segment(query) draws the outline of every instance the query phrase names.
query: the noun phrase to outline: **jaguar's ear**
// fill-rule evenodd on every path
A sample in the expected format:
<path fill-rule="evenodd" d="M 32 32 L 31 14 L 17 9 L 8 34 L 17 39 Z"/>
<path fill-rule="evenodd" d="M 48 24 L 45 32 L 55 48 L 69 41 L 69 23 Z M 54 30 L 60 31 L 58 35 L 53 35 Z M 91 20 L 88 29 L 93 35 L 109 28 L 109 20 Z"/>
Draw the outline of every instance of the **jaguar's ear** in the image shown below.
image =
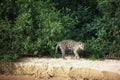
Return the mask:
<path fill-rule="evenodd" d="M 78 43 L 81 45 L 84 43 L 80 42 Z"/>
<path fill-rule="evenodd" d="M 79 45 L 84 45 L 85 47 L 86 44 L 82 42 L 78 42 L 81 44 Z"/>

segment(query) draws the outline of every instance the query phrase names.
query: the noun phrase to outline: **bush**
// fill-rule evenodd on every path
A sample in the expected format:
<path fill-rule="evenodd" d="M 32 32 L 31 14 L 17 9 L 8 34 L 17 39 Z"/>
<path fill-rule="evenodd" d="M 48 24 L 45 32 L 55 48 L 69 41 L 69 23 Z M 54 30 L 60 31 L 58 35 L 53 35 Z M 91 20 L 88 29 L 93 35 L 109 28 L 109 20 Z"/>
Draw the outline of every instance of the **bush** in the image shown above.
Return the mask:
<path fill-rule="evenodd" d="M 36 1 L 31 0 L 27 1 L 15 1 L 14 6 L 18 8 L 16 11 L 18 12 L 16 16 L 15 14 L 15 19 L 13 20 L 8 20 L 9 18 L 8 14 L 5 19 L 1 18 L 1 26 L 1 32 L 2 38 L 1 42 L 3 46 L 4 44 L 4 50 L 3 50 L 5 54 L 10 52 L 19 54 L 18 56 L 22 54 L 26 54 L 43 55 L 47 55 L 54 56 L 56 42 L 57 42 L 63 39 L 71 38 L 72 33 L 71 32 L 74 26 L 77 21 L 78 20 L 74 18 L 70 15 L 60 11 L 55 8 L 55 4 L 50 2 L 51 1 L 41 1 L 43 0 Z M 67 9 L 67 8 L 63 10 L 69 13 L 70 9 Z"/>
<path fill-rule="evenodd" d="M 13 60 L 17 60 L 14 58 L 18 58 L 21 54 L 40 55 L 38 56 L 44 55 L 48 55 L 54 57 L 59 57 L 59 55 L 55 54 L 55 49 L 56 43 L 62 40 L 67 39 L 73 39 L 79 41 L 85 42 L 86 44 L 86 50 L 82 52 L 82 56 L 85 56 L 93 58 L 93 59 L 98 58 L 105 58 L 109 56 L 114 58 L 116 57 L 120 58 L 120 40 L 119 42 L 120 36 L 120 14 L 119 16 L 120 10 L 120 4 L 119 0 L 98 0 L 88 1 L 80 0 L 82 1 L 76 0 L 71 2 L 67 0 L 65 3 L 64 0 L 59 1 L 51 0 L 36 0 L 38 1 L 32 0 L 19 0 L 15 1 L 11 0 L 4 0 L 6 1 L 1 1 L 0 6 L 0 45 L 0 54 L 5 55 L 13 56 Z M 85 55 L 84 54 L 84 53 L 89 53 Z M 3 61 L 1 57 L 0 60 L 2 60 Z M 10 59 L 12 58 L 7 58 Z"/>
<path fill-rule="evenodd" d="M 92 47 L 91 51 L 93 49 L 98 52 L 99 57 L 103 58 L 103 57 L 105 58 L 107 56 L 113 54 L 111 55 L 115 55 L 110 57 L 113 58 L 119 57 L 118 56 L 119 52 L 120 54 L 119 50 L 120 52 L 119 47 L 120 49 L 119 41 L 120 35 L 119 37 L 120 32 L 119 34 L 119 27 L 117 23 L 116 25 L 116 19 L 114 18 L 102 17 L 104 18 L 95 19 L 95 21 L 91 24 L 90 24 L 87 26 L 85 27 L 90 29 L 88 30 L 90 31 L 86 31 L 86 34 L 93 35 L 93 38 L 90 39 L 91 35 L 89 38 L 89 40 L 87 40 L 88 44 L 90 47 L 91 49 Z M 95 54 L 97 53 L 95 52 L 94 52 Z M 115 54 L 116 52 L 117 54 L 117 55 Z M 93 34 L 88 34 L 91 33 Z M 93 32 L 95 33 L 92 33 Z"/>

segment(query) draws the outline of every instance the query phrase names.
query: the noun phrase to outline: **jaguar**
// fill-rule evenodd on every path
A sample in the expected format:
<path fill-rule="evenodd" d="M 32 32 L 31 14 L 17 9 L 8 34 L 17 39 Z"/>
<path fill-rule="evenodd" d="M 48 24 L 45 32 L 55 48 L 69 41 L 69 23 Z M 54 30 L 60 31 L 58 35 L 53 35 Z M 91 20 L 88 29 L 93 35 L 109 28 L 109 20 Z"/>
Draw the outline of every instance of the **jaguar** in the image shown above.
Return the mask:
<path fill-rule="evenodd" d="M 79 54 L 78 53 L 82 50 L 84 50 L 85 44 L 81 42 L 79 42 L 72 40 L 63 40 L 59 42 L 58 42 L 56 47 L 56 51 L 57 53 L 59 49 L 62 54 L 62 58 L 65 59 L 65 55 L 67 51 L 68 52 L 69 51 L 74 53 L 76 59 L 80 59 Z"/>

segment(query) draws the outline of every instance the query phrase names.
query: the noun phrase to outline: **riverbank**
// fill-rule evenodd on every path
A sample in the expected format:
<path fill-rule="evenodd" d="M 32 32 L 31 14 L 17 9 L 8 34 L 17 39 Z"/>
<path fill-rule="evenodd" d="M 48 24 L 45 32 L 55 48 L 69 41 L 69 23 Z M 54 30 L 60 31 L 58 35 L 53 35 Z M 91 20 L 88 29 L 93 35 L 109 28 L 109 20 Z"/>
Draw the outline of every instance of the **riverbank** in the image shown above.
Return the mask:
<path fill-rule="evenodd" d="M 120 80 L 120 60 L 92 60 L 82 59 L 78 60 L 72 59 L 68 57 L 67 60 L 63 60 L 62 58 L 52 59 L 54 58 L 23 58 L 16 62 L 9 64 L 8 67 L 5 67 L 1 66 L 1 70 L 5 73 L 0 75 L 0 80 L 57 80 L 55 79 L 60 80 Z"/>

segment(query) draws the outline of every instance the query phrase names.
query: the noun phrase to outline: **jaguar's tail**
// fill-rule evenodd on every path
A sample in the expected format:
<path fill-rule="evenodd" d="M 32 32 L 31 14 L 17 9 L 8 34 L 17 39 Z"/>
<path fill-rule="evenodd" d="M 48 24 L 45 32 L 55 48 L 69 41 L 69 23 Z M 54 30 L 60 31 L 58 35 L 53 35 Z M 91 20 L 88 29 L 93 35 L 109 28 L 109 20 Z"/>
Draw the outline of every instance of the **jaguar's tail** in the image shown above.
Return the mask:
<path fill-rule="evenodd" d="M 55 53 L 56 52 L 57 54 L 59 47 L 59 45 L 57 44 Z"/>

